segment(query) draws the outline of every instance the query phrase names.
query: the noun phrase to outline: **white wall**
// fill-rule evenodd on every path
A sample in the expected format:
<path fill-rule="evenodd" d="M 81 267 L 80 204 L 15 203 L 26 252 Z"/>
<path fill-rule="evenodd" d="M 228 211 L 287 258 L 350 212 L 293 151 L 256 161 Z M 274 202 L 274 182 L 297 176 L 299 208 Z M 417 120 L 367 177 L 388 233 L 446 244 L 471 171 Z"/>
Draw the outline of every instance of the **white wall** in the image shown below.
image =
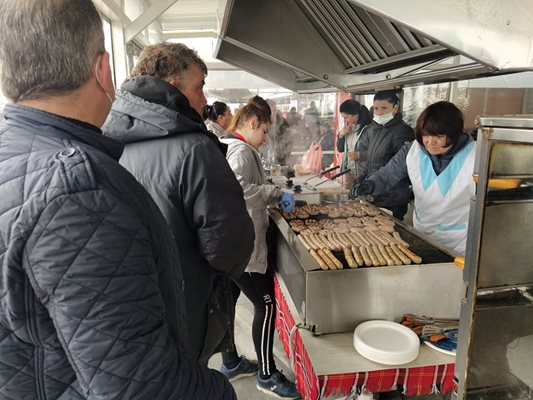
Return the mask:
<path fill-rule="evenodd" d="M 533 72 L 524 72 L 522 73 L 518 73 L 498 76 L 461 81 L 458 81 L 459 87 L 482 88 L 533 88 Z"/>

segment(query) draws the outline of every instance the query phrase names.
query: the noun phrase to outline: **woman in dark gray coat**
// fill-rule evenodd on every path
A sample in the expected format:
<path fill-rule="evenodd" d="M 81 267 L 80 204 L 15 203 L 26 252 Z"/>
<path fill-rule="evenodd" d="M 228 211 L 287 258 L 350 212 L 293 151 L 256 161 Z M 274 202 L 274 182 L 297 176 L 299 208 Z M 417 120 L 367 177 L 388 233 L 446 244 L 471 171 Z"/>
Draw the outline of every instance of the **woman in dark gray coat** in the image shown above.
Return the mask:
<path fill-rule="evenodd" d="M 367 127 L 359 140 L 357 147 L 356 158 L 360 161 L 359 165 L 363 166 L 357 181 L 361 182 L 385 165 L 400 149 L 405 144 L 414 140 L 413 129 L 404 122 L 399 111 L 399 100 L 394 91 L 383 91 L 377 93 L 374 97 L 373 109 L 374 119 Z M 392 211 L 394 217 L 402 219 L 407 211 L 407 206 L 412 198 L 412 193 L 409 187 L 409 179 L 405 178 L 398 183 L 385 195 L 379 195 L 375 197 L 374 204 Z"/>

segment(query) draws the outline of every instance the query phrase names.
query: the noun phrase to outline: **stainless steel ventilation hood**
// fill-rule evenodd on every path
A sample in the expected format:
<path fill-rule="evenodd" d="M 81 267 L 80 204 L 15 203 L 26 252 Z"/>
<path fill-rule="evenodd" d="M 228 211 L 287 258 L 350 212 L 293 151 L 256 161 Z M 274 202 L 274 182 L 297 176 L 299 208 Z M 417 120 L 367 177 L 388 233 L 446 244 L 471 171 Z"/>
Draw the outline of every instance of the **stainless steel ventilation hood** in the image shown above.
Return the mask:
<path fill-rule="evenodd" d="M 523 71 L 533 70 L 533 0 L 440 0 L 435 2 L 424 0 L 227 0 L 216 50 L 217 58 L 298 93 L 338 90 L 364 92 L 413 84 L 442 82 Z"/>

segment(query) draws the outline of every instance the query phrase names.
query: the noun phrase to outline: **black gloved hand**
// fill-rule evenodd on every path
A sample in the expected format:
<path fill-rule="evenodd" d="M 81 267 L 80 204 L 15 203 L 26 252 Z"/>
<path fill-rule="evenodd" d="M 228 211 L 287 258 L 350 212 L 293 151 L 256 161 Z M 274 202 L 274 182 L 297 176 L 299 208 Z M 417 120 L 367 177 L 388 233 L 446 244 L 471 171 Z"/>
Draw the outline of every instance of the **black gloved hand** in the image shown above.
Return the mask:
<path fill-rule="evenodd" d="M 350 197 L 351 199 L 355 199 L 357 197 L 368 195 L 372 193 L 374 189 L 374 184 L 372 181 L 366 180 L 361 183 L 353 185 L 350 192 Z"/>

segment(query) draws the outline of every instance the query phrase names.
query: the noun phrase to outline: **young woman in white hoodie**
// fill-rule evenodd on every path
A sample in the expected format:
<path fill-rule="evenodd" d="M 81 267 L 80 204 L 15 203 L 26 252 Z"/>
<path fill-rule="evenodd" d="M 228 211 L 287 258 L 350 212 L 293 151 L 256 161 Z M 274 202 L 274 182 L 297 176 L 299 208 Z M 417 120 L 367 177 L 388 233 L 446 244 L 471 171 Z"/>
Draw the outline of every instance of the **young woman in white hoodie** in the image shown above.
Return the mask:
<path fill-rule="evenodd" d="M 267 207 L 278 205 L 285 211 L 289 212 L 294 209 L 294 198 L 288 193 L 284 192 L 267 182 L 258 150 L 266 141 L 271 122 L 270 108 L 264 99 L 256 96 L 238 111 L 228 129 L 231 133 L 220 141 L 228 145 L 227 160 L 243 189 L 247 208 L 255 227 L 255 247 L 245 272 L 238 278 L 234 280 L 238 288 L 254 303 L 254 317 L 252 329 L 252 336 L 258 359 L 258 366 L 237 354 L 236 350 L 222 353 L 223 363 L 221 370 L 231 381 L 240 377 L 257 373 L 257 389 L 280 398 L 293 399 L 300 397 L 295 386 L 276 367 L 273 355 L 273 339 L 275 327 L 276 306 L 274 292 L 274 283 L 272 271 L 268 269 L 266 233 L 268 225 Z M 240 291 L 236 290 L 235 301 Z"/>

